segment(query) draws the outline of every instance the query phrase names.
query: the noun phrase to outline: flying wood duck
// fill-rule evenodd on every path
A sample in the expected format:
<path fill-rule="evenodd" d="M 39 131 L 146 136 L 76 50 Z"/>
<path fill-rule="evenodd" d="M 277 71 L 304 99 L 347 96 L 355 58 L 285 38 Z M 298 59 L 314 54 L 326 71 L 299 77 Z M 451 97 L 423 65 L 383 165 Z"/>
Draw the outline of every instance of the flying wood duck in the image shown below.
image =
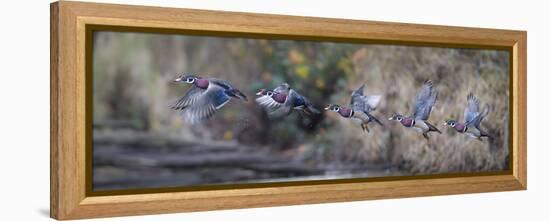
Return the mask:
<path fill-rule="evenodd" d="M 192 124 L 204 121 L 211 117 L 233 97 L 242 100 L 247 101 L 247 97 L 240 91 L 232 86 L 229 81 L 212 78 L 208 78 L 192 75 L 181 75 L 173 81 L 177 83 L 184 83 L 192 85 L 185 95 L 176 102 L 171 108 L 175 110 L 180 110 L 185 121 Z"/>
<path fill-rule="evenodd" d="M 467 97 L 467 101 L 466 106 L 464 112 L 464 123 L 459 123 L 458 120 L 448 120 L 443 124 L 455 129 L 457 132 L 465 134 L 472 138 L 476 138 L 482 141 L 482 137 L 490 137 L 487 132 L 486 132 L 480 128 L 480 124 L 483 119 L 489 112 L 489 107 L 487 104 L 485 108 L 481 113 L 479 101 L 471 92 Z"/>
<path fill-rule="evenodd" d="M 331 104 L 324 108 L 328 110 L 339 113 L 340 117 L 348 118 L 360 121 L 363 131 L 369 132 L 368 123 L 372 121 L 377 123 L 382 126 L 384 125 L 377 118 L 370 114 L 370 112 L 375 110 L 380 101 L 382 97 L 381 95 L 363 95 L 365 84 L 364 84 L 351 93 L 351 99 L 349 107 L 342 107 L 336 104 Z"/>
<path fill-rule="evenodd" d="M 278 86 L 272 90 L 261 89 L 257 94 L 256 102 L 265 109 L 267 110 L 270 116 L 277 117 L 285 116 L 291 113 L 292 110 L 297 110 L 302 113 L 311 114 L 319 114 L 320 112 L 309 100 L 294 90 L 286 83 L 285 83 Z"/>
<path fill-rule="evenodd" d="M 397 113 L 390 117 L 389 120 L 398 121 L 405 127 L 409 128 L 413 128 L 422 133 L 423 137 L 429 140 L 428 133 L 431 132 L 436 132 L 441 133 L 441 131 L 427 121 L 431 112 L 432 108 L 435 103 L 437 99 L 438 94 L 435 90 L 432 82 L 428 80 L 429 81 L 425 81 L 421 89 L 416 98 L 416 102 L 414 108 L 412 116 L 407 117 Z"/>

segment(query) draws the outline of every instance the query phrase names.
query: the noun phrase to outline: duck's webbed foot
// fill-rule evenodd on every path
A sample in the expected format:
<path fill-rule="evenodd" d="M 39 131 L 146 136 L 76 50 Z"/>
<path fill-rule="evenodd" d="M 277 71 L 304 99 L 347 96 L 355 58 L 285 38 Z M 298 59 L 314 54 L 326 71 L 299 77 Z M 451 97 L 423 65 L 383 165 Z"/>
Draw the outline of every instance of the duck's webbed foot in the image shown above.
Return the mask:
<path fill-rule="evenodd" d="M 427 133 L 422 133 L 423 137 L 428 140 L 429 140 L 429 137 Z"/>
<path fill-rule="evenodd" d="M 361 123 L 361 126 L 363 130 L 364 131 L 368 133 L 370 132 L 369 127 L 368 129 L 367 123 Z"/>

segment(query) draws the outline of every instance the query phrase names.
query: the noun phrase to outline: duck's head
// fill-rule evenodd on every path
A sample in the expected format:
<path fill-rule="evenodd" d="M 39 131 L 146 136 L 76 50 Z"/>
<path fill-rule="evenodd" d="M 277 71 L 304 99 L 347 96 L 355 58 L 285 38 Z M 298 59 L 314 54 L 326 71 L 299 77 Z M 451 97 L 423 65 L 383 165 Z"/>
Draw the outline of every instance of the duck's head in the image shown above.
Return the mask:
<path fill-rule="evenodd" d="M 258 96 L 267 96 L 272 97 L 274 94 L 275 93 L 271 90 L 261 89 L 255 94 Z"/>
<path fill-rule="evenodd" d="M 181 75 L 172 82 L 179 83 L 186 83 L 191 84 L 195 83 L 195 82 L 198 78 L 197 76 L 190 74 L 183 74 Z"/>
<path fill-rule="evenodd" d="M 328 111 L 339 112 L 341 108 L 339 105 L 334 104 L 331 104 L 327 105 L 324 109 Z"/>
<path fill-rule="evenodd" d="M 388 120 L 393 121 L 397 121 L 401 122 L 404 118 L 404 116 L 400 114 L 396 113 L 394 113 L 390 118 L 389 116 Z"/>
<path fill-rule="evenodd" d="M 459 123 L 455 120 L 448 120 L 442 125 L 450 126 L 448 127 L 453 127 L 453 128 Z"/>

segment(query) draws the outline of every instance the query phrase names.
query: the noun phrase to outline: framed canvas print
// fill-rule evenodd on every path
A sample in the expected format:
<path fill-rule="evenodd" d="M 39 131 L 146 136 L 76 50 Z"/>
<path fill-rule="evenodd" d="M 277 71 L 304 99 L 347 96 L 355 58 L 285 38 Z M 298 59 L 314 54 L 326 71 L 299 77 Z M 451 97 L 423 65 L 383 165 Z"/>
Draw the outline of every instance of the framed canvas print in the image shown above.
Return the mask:
<path fill-rule="evenodd" d="M 51 3 L 51 217 L 59 219 L 71 219 L 314 203 L 516 190 L 526 190 L 526 31 L 518 31 L 242 13 L 72 2 Z"/>

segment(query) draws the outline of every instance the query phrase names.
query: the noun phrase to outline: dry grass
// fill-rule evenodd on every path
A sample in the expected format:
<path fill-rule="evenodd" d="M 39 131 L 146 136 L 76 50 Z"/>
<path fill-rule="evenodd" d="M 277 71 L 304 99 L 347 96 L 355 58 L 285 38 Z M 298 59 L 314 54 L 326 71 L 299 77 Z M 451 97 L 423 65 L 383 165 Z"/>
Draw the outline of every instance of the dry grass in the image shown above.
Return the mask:
<path fill-rule="evenodd" d="M 353 155 L 366 161 L 392 161 L 411 173 L 429 173 L 502 170 L 505 166 L 508 149 L 504 147 L 507 127 L 508 103 L 507 57 L 505 52 L 445 49 L 441 48 L 419 48 L 392 46 L 372 46 L 358 50 L 353 56 L 356 75 L 348 82 L 354 82 L 341 89 L 346 93 L 338 93 L 331 96 L 331 101 L 343 104 L 349 103 L 349 94 L 363 82 L 367 83 L 366 94 L 382 94 L 384 98 L 374 115 L 385 120 L 394 112 L 409 115 L 414 104 L 414 99 L 423 81 L 429 79 L 433 81 L 440 96 L 428 120 L 441 130 L 444 134 L 430 133 L 430 141 L 425 140 L 418 132 L 402 127 L 399 123 L 386 121 L 384 129 L 373 124 L 370 134 L 362 134 L 359 126 L 346 119 L 330 115 L 329 120 L 340 133 L 343 148 L 354 146 L 358 143 L 362 146 Z M 463 112 L 466 102 L 466 95 L 471 92 L 475 94 L 483 104 L 487 103 L 492 107 L 492 111 L 482 123 L 482 126 L 496 138 L 490 142 L 486 139 L 480 141 L 457 133 L 452 129 L 442 125 L 446 119 L 457 119 L 463 121 Z M 503 65 L 494 63 L 499 61 L 504 61 Z"/>

